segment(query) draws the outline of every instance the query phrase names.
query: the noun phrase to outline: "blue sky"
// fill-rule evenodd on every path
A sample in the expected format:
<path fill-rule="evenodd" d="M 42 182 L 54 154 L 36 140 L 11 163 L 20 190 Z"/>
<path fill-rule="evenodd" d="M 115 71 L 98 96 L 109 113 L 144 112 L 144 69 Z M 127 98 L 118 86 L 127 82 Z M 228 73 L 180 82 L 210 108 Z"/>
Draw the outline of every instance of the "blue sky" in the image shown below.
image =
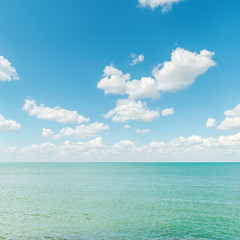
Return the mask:
<path fill-rule="evenodd" d="M 239 63 L 240 21 L 239 13 L 240 1 L 234 0 L 229 5 L 224 1 L 188 0 L 141 0 L 67 1 L 53 0 L 31 1 L 8 0 L 0 2 L 0 48 L 1 52 L 0 71 L 0 161 L 230 161 L 239 161 L 240 127 Z M 161 116 L 164 109 L 168 116 Z"/>

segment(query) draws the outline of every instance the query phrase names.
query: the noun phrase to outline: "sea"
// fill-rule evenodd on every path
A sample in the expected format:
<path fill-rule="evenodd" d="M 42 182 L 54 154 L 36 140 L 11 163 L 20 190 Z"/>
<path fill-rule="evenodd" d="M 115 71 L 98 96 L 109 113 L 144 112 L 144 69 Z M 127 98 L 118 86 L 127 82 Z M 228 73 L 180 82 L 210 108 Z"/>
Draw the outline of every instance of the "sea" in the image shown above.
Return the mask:
<path fill-rule="evenodd" d="M 0 239 L 16 240 L 20 239 L 29 240 L 64 240 L 81 239 L 86 240 L 111 239 L 119 240 L 124 239 L 143 240 L 148 239 L 171 240 L 240 240 L 240 164 L 236 163 L 0 163 Z"/>

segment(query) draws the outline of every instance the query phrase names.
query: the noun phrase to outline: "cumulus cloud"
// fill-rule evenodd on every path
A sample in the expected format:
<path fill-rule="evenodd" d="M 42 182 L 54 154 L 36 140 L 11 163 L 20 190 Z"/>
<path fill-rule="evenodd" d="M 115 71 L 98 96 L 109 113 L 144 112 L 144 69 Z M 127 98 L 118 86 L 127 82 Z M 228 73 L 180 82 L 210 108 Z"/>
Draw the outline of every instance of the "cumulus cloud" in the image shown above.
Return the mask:
<path fill-rule="evenodd" d="M 63 152 L 67 153 L 68 152 L 76 153 L 77 152 L 86 152 L 91 151 L 89 152 L 94 152 L 94 150 L 101 149 L 105 148 L 106 146 L 104 145 L 101 137 L 97 137 L 94 139 L 92 139 L 86 142 L 78 142 L 74 144 L 70 144 L 69 141 L 65 141 L 64 144 L 59 147 L 60 151 Z"/>
<path fill-rule="evenodd" d="M 139 100 L 137 101 L 129 99 L 119 99 L 117 102 L 117 106 L 112 110 L 111 110 L 106 114 L 103 116 L 108 119 L 110 118 L 115 122 L 123 122 L 131 120 L 142 121 L 148 122 L 153 120 L 159 117 L 159 112 L 156 110 L 150 110 L 147 108 L 147 104 L 142 102 Z"/>
<path fill-rule="evenodd" d="M 148 129 L 136 129 L 136 133 L 138 133 L 144 135 L 145 133 L 149 133 L 151 131 Z"/>
<path fill-rule="evenodd" d="M 85 161 L 89 160 L 89 156 L 93 160 L 92 158 L 97 159 L 97 157 L 101 156 L 100 159 L 101 159 L 103 151 L 106 147 L 102 142 L 102 137 L 97 137 L 94 139 L 92 139 L 86 142 L 79 142 L 71 144 L 69 141 L 66 141 L 62 144 L 58 146 L 54 144 L 48 142 L 40 144 L 34 144 L 30 146 L 24 147 L 20 149 L 14 150 L 19 158 L 23 161 L 34 161 L 32 160 L 43 161 L 66 161 Z M 10 150 L 7 151 L 10 153 Z"/>
<path fill-rule="evenodd" d="M 16 131 L 20 130 L 21 126 L 21 124 L 16 122 L 16 121 L 9 119 L 10 120 L 5 119 L 3 115 L 0 114 L 0 132 L 9 132 Z"/>
<path fill-rule="evenodd" d="M 225 116 L 230 117 L 240 117 L 240 104 L 238 104 L 234 109 L 225 111 L 224 114 Z"/>
<path fill-rule="evenodd" d="M 205 50 L 200 51 L 200 54 L 195 52 L 191 52 L 182 48 L 178 48 L 173 51 L 171 57 L 171 61 L 166 61 L 162 64 L 159 65 L 153 69 L 153 75 L 157 81 L 158 89 L 163 92 L 175 92 L 180 90 L 186 88 L 195 82 L 196 78 L 207 71 L 208 69 L 216 64 L 212 59 L 215 53 Z"/>
<path fill-rule="evenodd" d="M 134 80 L 126 82 L 125 89 L 126 94 L 130 95 L 129 96 L 129 98 L 136 99 L 147 98 L 151 98 L 155 99 L 160 97 L 160 92 L 159 94 L 158 86 L 155 80 L 150 77 L 144 77 L 140 79 L 142 80 Z"/>
<path fill-rule="evenodd" d="M 131 55 L 132 59 L 133 57 L 131 65 L 134 66 L 132 65 L 136 65 L 136 64 L 144 61 L 144 55 L 142 54 L 138 55 L 134 53 L 132 53 Z"/>
<path fill-rule="evenodd" d="M 103 89 L 105 94 L 109 94 L 110 93 L 123 95 L 126 94 L 130 96 L 128 97 L 133 99 L 148 98 L 159 98 L 160 96 L 157 83 L 156 83 L 155 79 L 154 79 L 150 77 L 144 77 L 139 80 L 133 79 L 135 80 L 130 81 L 131 78 L 129 73 L 125 74 L 123 74 L 123 72 L 116 68 L 112 65 L 108 66 L 106 66 L 104 70 L 104 78 L 99 81 L 97 85 L 98 89 Z"/>
<path fill-rule="evenodd" d="M 113 63 L 112 65 L 108 66 L 105 67 L 104 72 L 104 77 L 98 82 L 97 86 L 99 89 L 103 89 L 105 94 L 113 93 L 114 94 L 125 94 L 125 82 L 130 79 L 130 74 L 123 74 L 123 72 L 114 67 Z"/>
<path fill-rule="evenodd" d="M 77 124 L 90 121 L 89 120 L 89 118 L 86 118 L 81 115 L 76 112 L 78 111 L 73 111 L 67 110 L 57 106 L 58 107 L 51 108 L 47 107 L 46 108 L 44 104 L 37 105 L 35 100 L 30 100 L 26 99 L 23 108 L 23 110 L 27 111 L 30 116 L 35 116 L 39 119 L 49 120 L 58 122 L 63 123 L 68 123 Z"/>
<path fill-rule="evenodd" d="M 0 145 L 1 160 L 8 159 L 21 159 L 24 161 L 31 161 L 35 160 L 40 161 L 117 161 L 154 161 L 159 162 L 180 161 L 225 161 L 229 159 L 232 161 L 239 161 L 240 153 L 240 132 L 232 135 L 213 137 L 205 137 L 194 135 L 187 137 L 181 136 L 166 142 L 154 140 L 145 145 L 140 146 L 136 146 L 132 140 L 122 140 L 109 146 L 104 145 L 101 137 L 97 137 L 88 141 L 84 142 L 71 143 L 66 141 L 58 146 L 51 143 L 35 144 L 20 149 L 14 146 L 7 146 Z"/>
<path fill-rule="evenodd" d="M 151 7 L 153 10 L 158 7 L 160 7 L 163 9 L 160 11 L 164 12 L 168 12 L 167 11 L 171 10 L 173 4 L 177 3 L 181 1 L 184 1 L 182 0 L 138 0 L 140 5 L 140 6 L 145 7 Z"/>
<path fill-rule="evenodd" d="M 165 109 L 161 111 L 161 115 L 164 116 L 173 115 L 174 113 L 174 108 L 169 108 Z"/>
<path fill-rule="evenodd" d="M 190 151 L 200 151 L 208 149 L 212 149 L 214 148 L 218 150 L 222 147 L 234 147 L 240 145 L 240 132 L 238 133 L 233 135 L 225 136 L 220 136 L 216 138 L 211 137 L 207 138 L 202 137 L 200 136 L 194 135 L 187 137 L 183 137 L 183 136 L 173 139 L 169 142 L 165 142 L 161 141 L 162 142 L 154 141 L 150 142 L 147 146 L 142 147 L 141 150 L 147 151 L 145 149 L 157 151 L 160 153 L 171 153 L 175 152 L 179 154 L 181 153 L 185 153 L 186 154 Z"/>
<path fill-rule="evenodd" d="M 128 125 L 124 125 L 124 128 L 127 129 L 131 128 L 131 126 L 127 124 Z"/>
<path fill-rule="evenodd" d="M 71 128 L 69 127 L 61 129 L 59 133 L 62 136 L 69 137 L 82 138 L 94 136 L 98 134 L 100 132 L 104 130 L 109 129 L 108 125 L 101 123 L 96 122 L 88 125 L 83 124 L 78 126 L 75 128 Z"/>
<path fill-rule="evenodd" d="M 67 127 L 60 130 L 58 134 L 56 134 L 50 129 L 43 128 L 42 131 L 42 136 L 44 137 L 48 137 L 55 140 L 59 139 L 62 137 L 66 137 L 83 138 L 95 136 L 102 131 L 109 129 L 108 125 L 101 123 L 96 122 L 88 125 L 84 124 L 79 125 L 74 128 Z"/>
<path fill-rule="evenodd" d="M 234 109 L 230 110 L 228 110 L 224 112 L 225 118 L 220 124 L 217 128 L 219 130 L 233 130 L 240 129 L 240 104 L 238 104 Z"/>
<path fill-rule="evenodd" d="M 218 127 L 217 129 L 220 130 L 233 130 L 240 129 L 240 117 L 236 117 L 230 118 L 231 117 L 226 117 L 221 123 Z"/>
<path fill-rule="evenodd" d="M 61 135 L 60 134 L 56 134 L 50 129 L 43 128 L 42 130 L 42 134 L 41 134 L 43 137 L 50 138 L 54 140 L 57 140 L 61 138 Z"/>
<path fill-rule="evenodd" d="M 46 143 L 41 144 L 37 145 L 39 144 L 34 144 L 32 145 L 21 149 L 20 152 L 24 153 L 25 154 L 31 154 L 29 155 L 38 154 L 51 154 L 55 152 L 56 152 L 57 148 L 57 146 L 51 143 L 48 142 Z"/>
<path fill-rule="evenodd" d="M 150 98 L 154 99 L 159 98 L 161 92 L 175 92 L 188 87 L 189 86 L 194 83 L 198 76 L 199 76 L 206 72 L 208 69 L 216 64 L 212 59 L 215 53 L 206 50 L 202 50 L 199 54 L 195 52 L 191 52 L 182 48 L 176 48 L 172 53 L 171 57 L 171 61 L 166 61 L 153 69 L 152 73 L 155 78 L 149 77 L 143 77 L 139 80 L 133 79 L 132 81 L 129 73 L 125 74 L 121 71 L 112 65 L 105 67 L 104 72 L 104 78 L 98 82 L 97 87 L 104 90 L 105 94 L 111 93 L 123 95 L 126 94 L 129 98 L 134 99 Z"/>
<path fill-rule="evenodd" d="M 209 128 L 214 128 L 216 125 L 216 119 L 210 118 L 209 117 L 206 123 L 206 127 Z"/>
<path fill-rule="evenodd" d="M 9 61 L 2 56 L 0 56 L 0 81 L 4 82 L 5 81 L 19 80 L 19 77 L 17 73 L 15 68 L 13 67 Z"/>
<path fill-rule="evenodd" d="M 132 151 L 136 148 L 133 142 L 129 140 L 121 140 L 121 141 L 113 145 L 112 149 L 113 147 L 113 149 L 118 151 L 119 152 L 125 152 Z"/>

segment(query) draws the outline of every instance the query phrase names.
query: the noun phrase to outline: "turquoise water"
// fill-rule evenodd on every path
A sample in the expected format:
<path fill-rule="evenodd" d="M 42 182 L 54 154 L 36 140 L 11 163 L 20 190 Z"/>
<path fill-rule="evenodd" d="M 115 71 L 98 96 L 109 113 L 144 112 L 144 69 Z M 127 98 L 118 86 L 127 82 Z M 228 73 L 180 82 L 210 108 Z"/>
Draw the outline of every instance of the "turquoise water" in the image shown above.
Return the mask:
<path fill-rule="evenodd" d="M 240 239 L 240 164 L 207 164 L 201 163 L 197 164 L 185 163 L 181 164 L 143 163 L 21 163 L 17 164 L 4 163 L 0 165 L 0 239 L 88 239 L 161 239 L 165 240 L 172 239 L 180 240 L 215 239 Z"/>

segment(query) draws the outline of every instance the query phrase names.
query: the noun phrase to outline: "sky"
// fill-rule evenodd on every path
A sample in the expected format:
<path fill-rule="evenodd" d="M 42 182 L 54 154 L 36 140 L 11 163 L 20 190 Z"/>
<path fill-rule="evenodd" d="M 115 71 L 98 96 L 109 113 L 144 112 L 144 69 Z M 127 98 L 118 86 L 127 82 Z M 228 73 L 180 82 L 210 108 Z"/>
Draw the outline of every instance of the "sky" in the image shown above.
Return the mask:
<path fill-rule="evenodd" d="M 86 161 L 115 162 L 119 161 L 128 162 L 233 162 L 240 161 L 240 83 L 239 79 L 240 31 L 239 0 L 232 0 L 230 5 L 226 1 L 188 0 L 105 0 L 101 1 L 55 0 L 34 1 L 30 0 L 0 0 L 0 161 L 5 162 Z"/>

